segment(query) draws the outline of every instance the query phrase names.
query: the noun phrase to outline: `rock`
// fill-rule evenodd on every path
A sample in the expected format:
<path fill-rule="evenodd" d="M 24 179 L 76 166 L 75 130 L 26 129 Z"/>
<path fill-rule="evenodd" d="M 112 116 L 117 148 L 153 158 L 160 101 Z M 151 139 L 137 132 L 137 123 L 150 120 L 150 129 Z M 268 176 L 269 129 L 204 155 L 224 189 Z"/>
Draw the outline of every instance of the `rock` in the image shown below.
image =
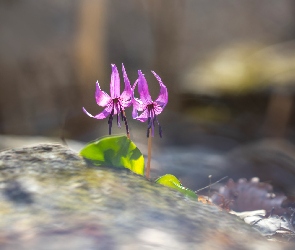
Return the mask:
<path fill-rule="evenodd" d="M 0 151 L 5 150 L 9 150 L 7 149 L 22 147 L 27 146 L 31 146 L 42 143 L 46 142 L 47 143 L 62 143 L 62 139 L 60 138 L 55 137 L 35 136 L 28 136 L 8 135 L 1 135 L 0 133 Z M 78 152 L 85 146 L 82 142 L 74 140 L 66 139 L 65 138 L 65 142 L 69 148 L 73 149 L 74 151 Z"/>
<path fill-rule="evenodd" d="M 220 210 L 215 206 L 203 204 L 185 197 L 175 191 L 148 181 L 144 178 L 124 169 L 116 169 L 92 166 L 73 151 L 61 145 L 49 144 L 40 144 L 36 146 L 9 150 L 0 153 L 0 200 L 1 204 L 0 237 L 1 249 L 130 249 L 271 249 L 285 249 L 276 242 L 268 242 L 249 226 L 245 224 L 237 217 Z"/>

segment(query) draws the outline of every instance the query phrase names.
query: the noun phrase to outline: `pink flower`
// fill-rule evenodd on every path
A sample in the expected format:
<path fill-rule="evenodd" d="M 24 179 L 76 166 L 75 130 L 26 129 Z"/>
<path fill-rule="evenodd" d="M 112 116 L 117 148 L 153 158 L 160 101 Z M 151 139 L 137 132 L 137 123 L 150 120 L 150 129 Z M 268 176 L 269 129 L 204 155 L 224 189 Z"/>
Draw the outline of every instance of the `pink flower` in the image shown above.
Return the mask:
<path fill-rule="evenodd" d="M 127 121 L 124 110 L 131 105 L 132 101 L 132 92 L 129 80 L 123 64 L 122 65 L 122 69 L 125 86 L 124 91 L 120 95 L 120 77 L 116 66 L 112 63 L 112 70 L 110 86 L 110 96 L 105 92 L 101 90 L 98 81 L 96 83 L 96 88 L 95 97 L 96 101 L 99 106 L 105 107 L 105 109 L 100 113 L 94 116 L 87 112 L 83 106 L 83 111 L 89 116 L 96 119 L 103 119 L 109 117 L 108 121 L 109 127 L 109 134 L 111 134 L 113 116 L 117 114 L 117 123 L 118 127 L 121 127 L 119 116 L 121 113 L 121 117 L 125 122 L 127 134 L 129 134 L 129 130 L 128 128 Z"/>
<path fill-rule="evenodd" d="M 132 114 L 133 118 L 138 120 L 142 122 L 146 122 L 146 120 L 148 124 L 147 133 L 147 137 L 149 137 L 149 131 L 151 127 L 152 132 L 152 136 L 154 136 L 154 132 L 155 122 L 157 122 L 159 129 L 159 134 L 162 138 L 162 130 L 157 118 L 157 116 L 161 113 L 168 102 L 168 92 L 166 87 L 163 83 L 160 77 L 153 71 L 152 72 L 158 81 L 160 85 L 160 92 L 158 98 L 154 101 L 152 100 L 148 89 L 148 85 L 146 80 L 144 76 L 140 70 L 138 72 L 139 77 L 132 88 L 133 92 L 132 102 L 133 104 L 133 110 Z M 138 84 L 138 92 L 140 96 L 140 99 L 134 97 L 134 91 L 137 84 Z M 138 116 L 138 111 L 143 113 Z"/>

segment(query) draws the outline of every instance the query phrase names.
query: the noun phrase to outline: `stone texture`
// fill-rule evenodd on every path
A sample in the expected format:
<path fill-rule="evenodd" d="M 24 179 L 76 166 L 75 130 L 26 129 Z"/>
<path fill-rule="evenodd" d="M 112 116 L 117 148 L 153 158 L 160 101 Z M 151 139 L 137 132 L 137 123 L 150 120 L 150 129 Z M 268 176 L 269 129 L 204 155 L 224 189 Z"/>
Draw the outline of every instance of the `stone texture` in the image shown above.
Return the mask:
<path fill-rule="evenodd" d="M 9 150 L 0 153 L 0 243 L 1 249 L 141 249 L 284 249 L 285 247 L 276 242 L 269 242 L 235 216 L 219 210 L 217 207 L 203 204 L 185 197 L 175 191 L 148 181 L 144 178 L 125 170 L 92 166 L 73 151 L 61 145 L 49 144 L 41 144 L 36 146 Z"/>

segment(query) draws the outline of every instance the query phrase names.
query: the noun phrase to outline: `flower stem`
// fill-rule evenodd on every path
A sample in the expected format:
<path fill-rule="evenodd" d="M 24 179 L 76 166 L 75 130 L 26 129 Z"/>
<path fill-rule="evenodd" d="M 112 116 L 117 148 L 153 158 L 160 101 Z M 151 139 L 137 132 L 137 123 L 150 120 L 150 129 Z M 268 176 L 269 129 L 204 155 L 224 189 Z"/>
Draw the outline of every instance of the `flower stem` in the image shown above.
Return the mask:
<path fill-rule="evenodd" d="M 152 143 L 151 128 L 149 129 L 148 144 L 148 157 L 146 169 L 146 178 L 149 179 L 150 177 L 150 167 L 151 159 L 152 147 Z"/>

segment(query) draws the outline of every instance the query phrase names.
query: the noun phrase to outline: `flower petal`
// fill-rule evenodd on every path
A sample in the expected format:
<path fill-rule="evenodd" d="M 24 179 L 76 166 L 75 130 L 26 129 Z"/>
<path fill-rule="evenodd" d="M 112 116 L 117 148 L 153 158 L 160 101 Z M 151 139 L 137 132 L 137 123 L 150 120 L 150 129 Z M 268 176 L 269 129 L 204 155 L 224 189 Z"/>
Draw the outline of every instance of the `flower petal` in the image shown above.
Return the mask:
<path fill-rule="evenodd" d="M 136 119 L 142 122 L 146 122 L 148 120 L 149 114 L 148 110 L 146 110 L 148 109 L 144 110 L 144 112 L 140 115 L 134 118 L 135 119 Z"/>
<path fill-rule="evenodd" d="M 96 90 L 95 95 L 96 101 L 98 105 L 104 107 L 108 105 L 108 104 L 111 100 L 110 96 L 105 92 L 100 89 L 100 86 L 97 80 L 96 85 Z"/>
<path fill-rule="evenodd" d="M 137 79 L 131 89 L 132 93 L 132 98 L 134 98 L 134 92 L 136 87 L 138 83 L 138 79 Z"/>
<path fill-rule="evenodd" d="M 83 111 L 89 116 L 93 118 L 99 119 L 103 119 L 105 118 L 111 113 L 112 109 L 112 105 L 108 105 L 102 112 L 95 116 L 91 115 L 89 112 L 88 113 L 84 107 L 83 106 Z"/>
<path fill-rule="evenodd" d="M 107 117 L 108 117 L 111 112 L 113 108 L 112 104 L 111 104 L 107 106 L 102 112 L 95 116 L 94 117 L 94 118 L 99 119 L 103 119 Z"/>
<path fill-rule="evenodd" d="M 85 113 L 89 116 L 93 118 L 93 114 L 92 116 L 84 107 L 82 108 L 84 112 Z"/>
<path fill-rule="evenodd" d="M 160 85 L 160 92 L 158 98 L 154 101 L 163 109 L 165 107 L 168 102 L 168 91 L 166 87 L 163 83 L 160 77 L 153 71 L 152 72 L 158 81 Z"/>
<path fill-rule="evenodd" d="M 144 110 L 144 106 L 140 99 L 136 98 L 133 98 L 132 101 L 133 107 L 132 116 L 134 120 L 138 115 L 138 111 L 142 111 Z"/>
<path fill-rule="evenodd" d="M 134 92 L 136 87 L 138 83 L 138 79 L 137 79 L 131 89 L 132 91 L 132 101 L 133 107 L 132 116 L 134 120 L 138 115 L 138 111 L 144 111 L 140 109 L 143 105 L 142 101 L 140 99 L 136 98 L 135 99 Z"/>
<path fill-rule="evenodd" d="M 146 80 L 144 76 L 140 70 L 138 72 L 139 77 L 138 80 L 138 90 L 140 97 L 141 101 L 146 105 L 151 103 L 152 101 L 148 88 L 148 85 Z"/>
<path fill-rule="evenodd" d="M 132 99 L 132 92 L 130 82 L 127 75 L 124 65 L 122 63 L 122 69 L 123 75 L 125 86 L 125 88 L 123 92 L 120 97 L 122 101 L 122 106 L 125 107 L 125 108 L 130 106 L 132 102 L 131 97 Z"/>
<path fill-rule="evenodd" d="M 120 105 L 119 107 L 118 103 L 115 104 L 117 105 L 113 104 L 114 106 L 114 114 L 113 112 L 114 115 L 119 114 L 121 110 L 120 109 Z"/>
<path fill-rule="evenodd" d="M 110 94 L 112 99 L 120 97 L 120 79 L 119 75 L 118 70 L 115 64 L 112 64 L 112 72 L 110 86 Z"/>
<path fill-rule="evenodd" d="M 154 104 L 154 110 L 153 108 L 155 115 L 158 115 L 163 111 L 164 107 L 162 107 L 159 105 L 155 103 Z"/>

